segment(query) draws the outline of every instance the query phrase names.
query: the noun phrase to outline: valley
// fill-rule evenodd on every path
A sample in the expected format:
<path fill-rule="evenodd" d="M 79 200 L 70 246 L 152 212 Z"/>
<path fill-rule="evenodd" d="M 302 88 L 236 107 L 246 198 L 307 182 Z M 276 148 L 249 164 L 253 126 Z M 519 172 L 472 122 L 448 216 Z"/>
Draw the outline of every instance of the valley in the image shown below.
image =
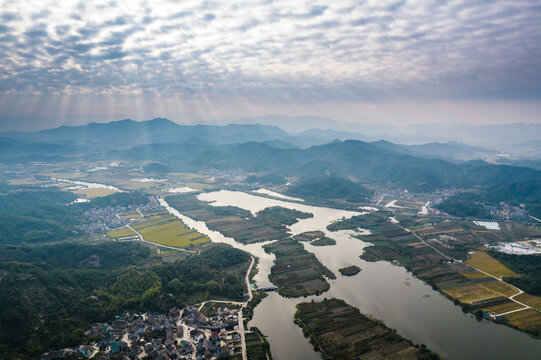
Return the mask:
<path fill-rule="evenodd" d="M 199 302 L 215 301 L 204 313 L 214 314 L 220 302 L 241 309 L 238 330 L 241 345 L 234 350 L 240 358 L 258 359 L 269 351 L 276 359 L 318 359 L 319 355 L 303 336 L 302 330 L 293 323 L 295 312 L 307 302 L 345 301 L 347 309 L 392 328 L 361 341 L 363 332 L 354 325 L 346 338 L 358 344 L 348 351 L 358 355 L 376 356 L 371 344 L 385 344 L 406 358 L 421 354 L 450 359 L 475 359 L 482 355 L 497 359 L 507 359 L 513 352 L 506 344 L 511 340 L 519 345 L 528 359 L 541 349 L 538 338 L 541 326 L 537 278 L 525 273 L 528 265 L 501 256 L 492 249 L 495 245 L 541 238 L 541 226 L 533 218 L 521 216 L 521 206 L 499 204 L 485 209 L 491 218 L 477 217 L 473 213 L 460 215 L 445 213 L 438 205 L 462 192 L 454 188 L 413 187 L 409 192 L 398 184 L 390 187 L 355 177 L 356 169 L 349 178 L 337 175 L 315 177 L 288 170 L 281 176 L 270 176 L 270 171 L 250 171 L 243 165 L 235 169 L 213 165 L 187 166 L 165 162 L 111 158 L 95 161 L 36 162 L 28 165 L 3 163 L 2 191 L 6 199 L 4 217 L 23 222 L 12 230 L 21 234 L 16 246 L 43 249 L 60 244 L 76 242 L 84 246 L 111 246 L 139 247 L 150 253 L 131 273 L 122 267 L 112 272 L 102 269 L 103 257 L 93 254 L 70 267 L 68 271 L 86 266 L 95 272 L 106 271 L 110 277 L 109 284 L 86 284 L 83 294 L 100 299 L 97 310 L 107 306 L 109 319 L 123 309 L 138 312 L 146 310 L 166 311 L 168 306 L 184 309 Z M 228 263 L 225 256 L 209 257 L 215 246 L 230 247 L 254 259 L 253 267 L 247 262 Z M 71 335 L 51 343 L 35 337 L 32 341 L 49 350 L 88 341 Z M 137 278 L 136 290 L 116 291 L 118 281 L 130 276 Z M 190 268 L 189 264 L 198 264 L 201 278 L 184 279 L 177 271 Z M 17 275 L 6 261 L 0 282 Z M 450 337 L 443 335 L 449 323 L 461 330 L 461 335 Z M 25 355 L 23 338 L 6 349 Z M 57 221 L 46 221 L 33 209 L 36 204 L 43 204 L 48 217 Z M 72 322 L 77 326 L 89 326 L 92 315 Z M 344 142 L 350 152 L 360 145 Z M 9 243 L 13 238 L 4 233 L 2 242 Z M 213 274 L 210 278 L 203 276 L 205 268 Z M 475 342 L 466 334 L 476 332 Z M 17 252 L 16 261 L 25 261 Z M 500 338 L 498 345 L 487 345 Z M 145 298 L 137 302 L 132 296 Z"/>

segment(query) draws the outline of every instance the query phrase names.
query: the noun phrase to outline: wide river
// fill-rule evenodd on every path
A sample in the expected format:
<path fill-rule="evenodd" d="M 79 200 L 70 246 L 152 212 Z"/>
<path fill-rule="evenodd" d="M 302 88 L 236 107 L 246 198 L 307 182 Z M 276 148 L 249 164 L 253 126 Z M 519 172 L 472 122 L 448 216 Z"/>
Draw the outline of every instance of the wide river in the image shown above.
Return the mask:
<path fill-rule="evenodd" d="M 224 190 L 200 194 L 198 198 L 216 206 L 236 206 L 255 213 L 267 207 L 278 206 L 312 213 L 315 217 L 301 220 L 289 227 L 293 234 L 319 229 L 338 242 L 335 246 L 318 247 L 305 243 L 305 248 L 316 255 L 319 260 L 339 277 L 330 281 L 331 289 L 322 295 L 293 299 L 285 298 L 276 293 L 270 293 L 256 308 L 250 326 L 258 326 L 268 338 L 274 359 L 315 360 L 321 358 L 303 335 L 301 329 L 292 322 L 297 303 L 333 297 L 339 298 L 356 307 L 362 312 L 383 320 L 387 326 L 397 329 L 398 333 L 418 344 L 424 344 L 445 359 L 467 360 L 488 359 L 541 359 L 541 341 L 508 327 L 484 320 L 479 322 L 470 314 L 463 313 L 460 308 L 426 284 L 415 278 L 403 268 L 386 262 L 369 263 L 360 259 L 364 247 L 371 245 L 351 236 L 354 232 L 348 231 L 328 232 L 325 227 L 330 223 L 339 219 L 359 214 L 355 212 L 307 205 L 257 196 L 241 192 Z M 169 206 L 164 200 L 159 200 L 166 208 L 189 226 L 209 236 L 213 241 L 230 244 L 259 258 L 258 271 L 255 280 L 258 286 L 270 285 L 268 278 L 275 256 L 264 252 L 262 243 L 244 245 L 207 228 L 205 223 L 188 218 Z M 340 276 L 338 269 L 350 265 L 357 265 L 363 270 L 353 277 Z"/>

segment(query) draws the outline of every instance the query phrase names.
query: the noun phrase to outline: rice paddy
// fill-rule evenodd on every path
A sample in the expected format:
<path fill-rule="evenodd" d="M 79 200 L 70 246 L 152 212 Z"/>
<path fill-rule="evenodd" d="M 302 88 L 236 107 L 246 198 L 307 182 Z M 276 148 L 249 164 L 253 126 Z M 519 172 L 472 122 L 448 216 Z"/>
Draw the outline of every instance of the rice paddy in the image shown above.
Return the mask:
<path fill-rule="evenodd" d="M 535 310 L 531 309 L 525 309 L 527 310 L 519 311 L 505 315 L 509 323 L 510 324 L 518 328 L 526 330 L 534 333 L 538 333 L 541 329 L 541 313 Z"/>
<path fill-rule="evenodd" d="M 490 299 L 501 297 L 510 297 L 518 292 L 515 288 L 503 282 L 496 280 L 458 287 L 443 290 L 444 292 L 463 303 L 474 303 Z"/>
<path fill-rule="evenodd" d="M 87 189 L 82 189 L 73 191 L 73 193 L 78 194 L 84 195 L 88 198 L 92 199 L 93 198 L 102 197 L 110 195 L 115 193 L 118 191 L 108 189 L 98 188 L 85 188 Z"/>
<path fill-rule="evenodd" d="M 200 244 L 210 241 L 209 238 L 193 230 L 188 228 L 179 220 L 177 218 L 166 213 L 154 213 L 154 214 L 146 215 L 143 221 L 134 223 L 133 228 L 137 230 L 143 236 L 146 241 L 162 245 L 177 247 L 183 247 Z"/>
<path fill-rule="evenodd" d="M 481 251 L 475 251 L 471 256 L 466 262 L 469 265 L 473 267 L 483 271 L 493 276 L 498 277 L 521 277 L 515 273 L 497 260 L 492 257 L 486 253 Z"/>
<path fill-rule="evenodd" d="M 113 230 L 106 233 L 108 237 L 119 238 L 137 235 L 130 229 L 128 228 L 120 228 L 122 229 Z"/>
<path fill-rule="evenodd" d="M 524 293 L 515 297 L 514 299 L 520 302 L 535 308 L 541 311 L 541 297 L 535 296 L 528 294 Z"/>

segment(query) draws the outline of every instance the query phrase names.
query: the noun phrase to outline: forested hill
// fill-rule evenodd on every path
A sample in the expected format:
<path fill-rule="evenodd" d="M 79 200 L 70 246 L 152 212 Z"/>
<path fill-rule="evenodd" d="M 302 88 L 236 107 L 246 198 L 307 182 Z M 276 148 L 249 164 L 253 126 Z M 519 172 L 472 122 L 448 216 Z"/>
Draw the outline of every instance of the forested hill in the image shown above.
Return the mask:
<path fill-rule="evenodd" d="M 199 170 L 206 169 L 239 169 L 252 172 L 264 171 L 285 176 L 312 177 L 330 173 L 345 177 L 353 177 L 359 181 L 385 185 L 405 187 L 412 191 L 431 191 L 438 188 L 454 187 L 465 188 L 477 187 L 481 188 L 526 181 L 541 179 L 541 171 L 529 168 L 505 165 L 495 165 L 480 161 L 473 161 L 456 164 L 444 160 L 420 158 L 404 154 L 366 142 L 351 140 L 310 147 L 306 149 L 291 149 L 275 148 L 261 143 L 253 142 L 216 146 L 205 144 L 196 144 L 193 139 L 188 143 L 179 143 L 139 146 L 128 150 L 111 152 L 109 156 L 130 159 L 145 159 L 159 161 L 171 168 Z"/>

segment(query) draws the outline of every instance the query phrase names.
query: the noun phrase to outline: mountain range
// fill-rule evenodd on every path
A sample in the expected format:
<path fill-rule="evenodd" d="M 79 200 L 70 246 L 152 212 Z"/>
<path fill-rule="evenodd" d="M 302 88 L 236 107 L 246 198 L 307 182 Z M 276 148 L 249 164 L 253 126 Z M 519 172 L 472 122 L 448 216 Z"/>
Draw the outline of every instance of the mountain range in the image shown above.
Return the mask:
<path fill-rule="evenodd" d="M 170 171 L 193 171 L 215 169 L 223 170 L 238 169 L 246 172 L 271 174 L 283 177 L 296 177 L 328 189 L 338 187 L 359 197 L 364 196 L 363 190 L 348 182 L 405 188 L 411 191 L 427 192 L 450 187 L 487 191 L 491 189 L 505 189 L 508 198 L 515 202 L 525 199 L 532 203 L 538 202 L 537 195 L 532 196 L 531 185 L 540 183 L 541 171 L 527 167 L 491 164 L 480 160 L 457 161 L 457 156 L 471 157 L 477 154 L 491 152 L 482 148 L 458 143 L 430 143 L 422 145 L 399 145 L 387 141 L 335 140 L 326 143 L 315 138 L 316 132 L 309 132 L 299 136 L 291 135 L 277 127 L 261 125 L 228 125 L 224 126 L 208 125 L 182 126 L 166 119 L 156 119 L 144 122 L 125 120 L 102 124 L 92 123 L 84 126 L 59 128 L 32 133 L 15 132 L 2 134 L 0 141 L 0 160 L 5 162 L 52 161 L 68 158 L 146 160 L 153 163 L 152 169 L 166 169 Z M 309 185 L 299 188 L 298 193 L 306 193 Z M 318 183 L 317 178 L 328 177 L 326 183 Z"/>

